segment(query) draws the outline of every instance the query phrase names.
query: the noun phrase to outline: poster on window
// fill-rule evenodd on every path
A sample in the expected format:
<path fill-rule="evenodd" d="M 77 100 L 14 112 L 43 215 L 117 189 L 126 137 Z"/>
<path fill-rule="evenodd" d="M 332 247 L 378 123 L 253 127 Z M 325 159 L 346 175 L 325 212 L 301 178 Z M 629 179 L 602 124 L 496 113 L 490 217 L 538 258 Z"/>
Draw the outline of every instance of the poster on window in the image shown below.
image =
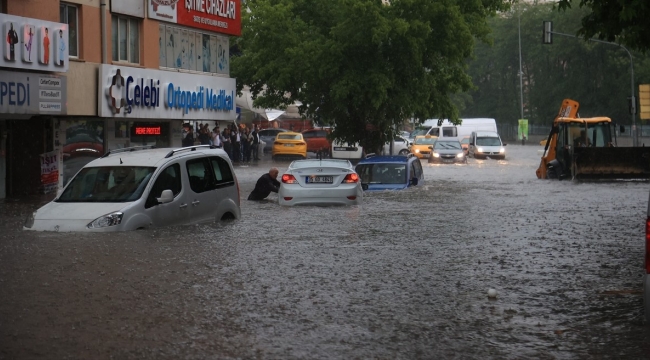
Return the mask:
<path fill-rule="evenodd" d="M 167 35 L 170 39 L 170 43 L 168 43 L 168 60 L 167 61 L 168 67 L 176 68 L 180 68 L 182 64 L 181 54 L 180 37 L 180 29 L 176 28 L 168 27 L 167 30 Z M 171 56 L 169 56 L 170 49 L 171 51 Z M 171 67 L 170 64 L 170 59 L 171 61 Z"/>
<path fill-rule="evenodd" d="M 229 74 L 229 51 L 228 42 L 229 44 L 228 38 L 219 36 L 218 39 L 217 52 L 218 56 L 217 63 L 217 73 L 225 74 Z"/>
<path fill-rule="evenodd" d="M 187 46 L 188 50 L 187 54 L 187 68 L 185 69 L 192 70 L 196 70 L 196 55 L 197 57 L 195 38 L 196 40 L 196 33 L 191 31 L 189 32 L 188 33 L 188 42 Z"/>
<path fill-rule="evenodd" d="M 64 66 L 64 63 L 67 56 L 67 34 L 64 35 L 63 30 L 59 29 L 55 31 L 54 38 L 55 38 L 54 51 L 54 61 L 56 66 Z"/>
<path fill-rule="evenodd" d="M 181 38 L 180 44 L 181 48 L 180 49 L 181 60 L 181 64 L 178 68 L 184 69 L 188 69 L 188 50 L 189 52 L 188 45 L 188 31 L 185 29 L 181 29 L 180 32 L 180 40 Z"/>
<path fill-rule="evenodd" d="M 160 23 L 159 28 L 159 66 L 166 67 L 167 67 L 166 60 L 166 30 L 165 32 L 166 27 Z"/>
<path fill-rule="evenodd" d="M 210 72 L 215 73 L 217 72 L 217 68 L 216 64 L 217 58 L 217 37 L 215 36 L 211 36 L 210 39 L 210 49 L 211 53 L 210 58 Z"/>
<path fill-rule="evenodd" d="M 59 172 L 58 151 L 52 151 L 40 155 L 41 167 L 41 183 L 43 190 L 44 194 L 55 192 L 57 189 L 59 177 Z"/>
<path fill-rule="evenodd" d="M 200 34 L 200 35 L 202 39 L 202 56 L 201 54 L 202 59 L 201 64 L 202 66 L 201 71 L 206 72 L 210 72 L 211 52 L 210 48 L 211 50 L 210 36 L 206 34 Z"/>

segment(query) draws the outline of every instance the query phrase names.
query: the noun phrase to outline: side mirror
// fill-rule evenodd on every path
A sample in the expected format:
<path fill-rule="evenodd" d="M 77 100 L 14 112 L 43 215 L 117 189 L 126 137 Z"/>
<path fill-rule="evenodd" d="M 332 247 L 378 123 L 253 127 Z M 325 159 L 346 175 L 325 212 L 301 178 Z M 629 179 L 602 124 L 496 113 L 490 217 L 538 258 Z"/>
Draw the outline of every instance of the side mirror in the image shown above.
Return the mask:
<path fill-rule="evenodd" d="M 163 190 L 161 197 L 156 199 L 158 202 L 162 204 L 171 202 L 172 201 L 173 201 L 174 196 L 172 191 L 170 190 Z"/>
<path fill-rule="evenodd" d="M 432 150 L 433 150 L 433 146 L 429 146 L 428 148 Z"/>
<path fill-rule="evenodd" d="M 362 183 L 361 186 L 364 191 L 368 189 L 368 184 L 366 183 Z"/>
<path fill-rule="evenodd" d="M 505 147 L 506 145 L 507 147 L 507 143 L 506 143 L 501 144 Z"/>
<path fill-rule="evenodd" d="M 419 178 L 415 177 L 411 179 L 411 184 L 415 186 L 418 185 L 418 179 Z"/>

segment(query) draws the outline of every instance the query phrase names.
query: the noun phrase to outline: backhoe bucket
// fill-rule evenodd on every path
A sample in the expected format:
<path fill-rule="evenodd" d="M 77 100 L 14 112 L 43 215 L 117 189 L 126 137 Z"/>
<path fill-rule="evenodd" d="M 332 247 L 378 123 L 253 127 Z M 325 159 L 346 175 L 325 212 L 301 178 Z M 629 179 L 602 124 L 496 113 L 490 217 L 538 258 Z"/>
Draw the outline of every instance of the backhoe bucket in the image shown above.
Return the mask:
<path fill-rule="evenodd" d="M 574 150 L 574 162 L 572 172 L 574 180 L 616 180 L 633 179 L 643 180 L 650 179 L 650 147 L 604 147 L 600 148 L 594 147 L 576 147 Z"/>

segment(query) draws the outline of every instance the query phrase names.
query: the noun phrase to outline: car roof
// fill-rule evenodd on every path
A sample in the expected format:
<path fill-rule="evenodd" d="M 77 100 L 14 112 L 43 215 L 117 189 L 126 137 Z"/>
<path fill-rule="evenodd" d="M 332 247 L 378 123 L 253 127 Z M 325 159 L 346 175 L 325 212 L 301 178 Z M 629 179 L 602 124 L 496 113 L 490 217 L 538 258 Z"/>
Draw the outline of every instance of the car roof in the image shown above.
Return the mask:
<path fill-rule="evenodd" d="M 122 151 L 127 149 L 119 149 L 107 152 L 103 157 L 93 160 L 84 167 L 121 166 L 133 166 L 158 167 L 174 159 L 181 157 L 199 157 L 202 155 L 223 156 L 228 157 L 223 149 L 213 148 L 205 146 L 196 146 L 184 148 L 166 148 L 142 149 L 127 151 Z"/>
<path fill-rule="evenodd" d="M 284 134 L 282 135 L 302 135 L 302 133 L 295 132 L 291 131 L 287 131 L 282 133 Z"/>
<path fill-rule="evenodd" d="M 283 132 L 287 132 L 290 130 L 279 128 L 267 128 L 265 129 L 261 129 L 260 132 L 263 131 L 276 131 Z"/>
<path fill-rule="evenodd" d="M 477 131 L 476 134 L 476 136 L 498 136 L 498 133 L 493 131 Z"/>
<path fill-rule="evenodd" d="M 373 156 L 365 158 L 359 161 L 358 164 L 362 164 L 383 163 L 407 163 L 411 159 L 416 159 L 415 157 L 409 156 L 403 156 L 395 155 L 393 156 Z"/>

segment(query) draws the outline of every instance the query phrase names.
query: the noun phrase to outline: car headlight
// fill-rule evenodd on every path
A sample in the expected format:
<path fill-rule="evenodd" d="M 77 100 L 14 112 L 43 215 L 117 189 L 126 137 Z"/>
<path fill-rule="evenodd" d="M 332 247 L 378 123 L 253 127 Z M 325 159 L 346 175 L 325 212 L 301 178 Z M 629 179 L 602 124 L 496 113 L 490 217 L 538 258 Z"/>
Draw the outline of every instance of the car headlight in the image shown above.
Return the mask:
<path fill-rule="evenodd" d="M 440 154 L 436 152 L 434 152 L 433 151 L 432 156 L 437 158 L 440 157 Z"/>
<path fill-rule="evenodd" d="M 478 147 L 477 150 L 477 152 L 482 153 L 483 152 L 483 148 L 482 147 Z"/>
<path fill-rule="evenodd" d="M 87 225 L 88 229 L 101 228 L 108 227 L 118 225 L 121 223 L 123 217 L 123 213 L 119 212 L 108 214 L 100 217 L 96 219 Z"/>
<path fill-rule="evenodd" d="M 25 221 L 24 226 L 26 228 L 33 228 L 31 227 L 35 224 L 34 223 L 36 212 L 34 212 L 28 216 Z"/>
<path fill-rule="evenodd" d="M 418 153 L 420 152 L 420 149 L 415 149 L 415 152 Z"/>
<path fill-rule="evenodd" d="M 505 153 L 505 148 L 501 147 L 503 148 L 500 148 L 499 152 L 502 154 Z"/>
<path fill-rule="evenodd" d="M 455 156 L 458 158 L 463 158 L 464 157 L 464 153 L 460 152 L 462 153 L 459 153 Z"/>

